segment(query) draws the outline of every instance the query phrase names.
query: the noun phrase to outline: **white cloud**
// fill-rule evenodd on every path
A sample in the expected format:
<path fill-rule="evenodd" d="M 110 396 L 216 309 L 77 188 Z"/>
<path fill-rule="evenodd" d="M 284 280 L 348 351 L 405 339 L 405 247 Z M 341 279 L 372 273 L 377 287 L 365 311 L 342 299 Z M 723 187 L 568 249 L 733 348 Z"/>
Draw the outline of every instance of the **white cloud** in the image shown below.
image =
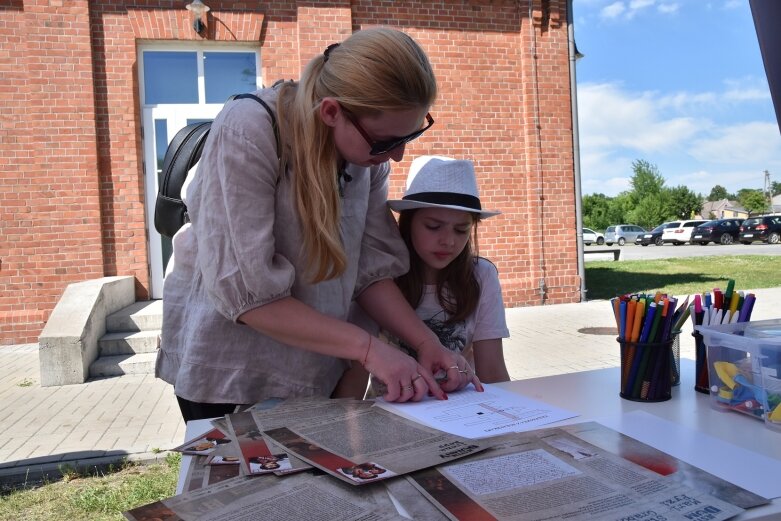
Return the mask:
<path fill-rule="evenodd" d="M 653 94 L 645 93 L 638 96 L 623 92 L 614 84 L 587 84 L 578 88 L 578 106 L 581 136 L 581 142 L 589 146 L 612 148 L 618 146 L 643 153 L 667 150 L 677 148 L 681 142 L 689 139 L 696 134 L 698 123 L 693 118 L 679 117 L 664 119 L 659 117 L 657 106 L 659 101 Z"/>
<path fill-rule="evenodd" d="M 629 10 L 637 10 L 654 5 L 655 0 L 631 0 L 629 3 Z"/>
<path fill-rule="evenodd" d="M 623 2 L 619 1 L 608 5 L 601 9 L 600 14 L 601 17 L 611 19 L 618 18 L 621 14 L 625 12 L 626 8 Z"/>
<path fill-rule="evenodd" d="M 710 136 L 701 138 L 693 141 L 689 150 L 691 155 L 700 162 L 744 165 L 748 162 L 754 163 L 761 162 L 778 164 L 781 157 L 781 148 L 778 137 L 779 128 L 776 124 L 765 122 L 748 122 L 718 129 Z"/>
<path fill-rule="evenodd" d="M 728 101 L 736 105 L 741 102 L 753 102 L 753 95 L 737 96 L 738 88 L 720 92 L 660 94 L 655 92 L 634 93 L 627 91 L 618 83 L 578 85 L 578 111 L 582 190 L 584 194 L 601 193 L 611 196 L 629 188 L 633 160 L 644 159 L 657 166 L 669 186 L 685 185 L 694 191 L 707 195 L 715 184 L 720 184 L 732 192 L 761 183 L 761 173 L 765 168 L 781 178 L 781 138 L 778 126 L 774 121 L 725 121 L 719 119 L 718 107 Z M 709 116 L 691 116 L 692 112 Z"/>
<path fill-rule="evenodd" d="M 658 12 L 664 14 L 672 14 L 677 12 L 681 6 L 677 3 L 671 2 L 665 2 L 657 4 L 656 0 L 631 0 L 627 3 L 620 1 L 613 2 L 601 8 L 599 13 L 601 18 L 614 20 L 617 19 L 631 20 L 643 11 L 655 7 Z"/>
<path fill-rule="evenodd" d="M 766 100 L 770 99 L 770 92 L 766 78 L 747 77 L 747 78 L 725 80 L 725 84 L 726 90 L 723 96 L 724 101 L 729 102 L 737 102 L 756 100 Z"/>

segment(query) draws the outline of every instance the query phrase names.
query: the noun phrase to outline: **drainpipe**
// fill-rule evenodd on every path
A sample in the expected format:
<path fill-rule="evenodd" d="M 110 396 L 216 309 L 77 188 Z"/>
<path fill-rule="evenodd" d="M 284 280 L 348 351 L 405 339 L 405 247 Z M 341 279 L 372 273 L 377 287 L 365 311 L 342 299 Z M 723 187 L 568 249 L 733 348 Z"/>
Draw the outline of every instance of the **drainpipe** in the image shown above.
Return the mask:
<path fill-rule="evenodd" d="M 576 230 L 578 274 L 581 281 L 581 302 L 587 301 L 587 291 L 585 278 L 584 255 L 584 248 L 582 234 L 583 221 L 582 216 L 580 161 L 577 94 L 576 73 L 576 60 L 583 56 L 577 53 L 574 36 L 573 11 L 572 6 L 573 0 L 567 0 L 566 6 L 567 10 L 567 19 L 569 64 L 571 99 L 572 121 L 573 153 L 575 210 L 576 214 Z"/>

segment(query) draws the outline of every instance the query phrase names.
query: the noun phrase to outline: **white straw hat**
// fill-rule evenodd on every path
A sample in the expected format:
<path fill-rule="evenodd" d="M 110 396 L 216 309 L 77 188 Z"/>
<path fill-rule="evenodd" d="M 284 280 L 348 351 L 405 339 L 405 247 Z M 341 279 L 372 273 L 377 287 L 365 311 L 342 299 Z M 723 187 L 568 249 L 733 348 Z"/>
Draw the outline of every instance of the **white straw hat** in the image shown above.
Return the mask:
<path fill-rule="evenodd" d="M 389 207 L 397 212 L 419 208 L 434 208 L 438 207 L 464 211 L 479 214 L 481 218 L 485 218 L 497 215 L 502 212 L 482 209 L 479 197 L 473 161 L 465 160 L 459 160 L 442 156 L 420 156 L 412 162 L 407 180 L 407 186 L 402 200 L 388 200 Z"/>

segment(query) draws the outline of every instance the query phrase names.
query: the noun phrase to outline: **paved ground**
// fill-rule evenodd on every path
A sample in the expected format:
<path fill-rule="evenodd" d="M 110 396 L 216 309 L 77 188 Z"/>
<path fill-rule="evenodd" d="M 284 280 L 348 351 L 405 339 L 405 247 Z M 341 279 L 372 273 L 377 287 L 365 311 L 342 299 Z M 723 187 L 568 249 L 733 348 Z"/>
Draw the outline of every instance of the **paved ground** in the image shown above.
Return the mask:
<path fill-rule="evenodd" d="M 181 419 L 171 386 L 149 375 L 141 376 L 130 375 L 91 381 L 85 384 L 42 388 L 40 383 L 37 343 L 0 348 L 0 483 L 35 480 L 43 473 L 54 473 L 63 465 L 102 465 L 123 458 L 146 461 L 160 457 L 159 452 L 183 443 L 185 426 Z M 619 358 L 611 309 L 607 301 L 579 303 L 508 309 L 506 313 L 512 337 L 505 342 L 505 354 L 511 378 L 515 380 L 618 366 Z M 757 320 L 781 317 L 781 288 L 755 290 L 757 301 L 752 319 Z M 694 344 L 691 335 L 691 324 L 687 323 L 681 336 L 681 357 L 694 359 Z"/>

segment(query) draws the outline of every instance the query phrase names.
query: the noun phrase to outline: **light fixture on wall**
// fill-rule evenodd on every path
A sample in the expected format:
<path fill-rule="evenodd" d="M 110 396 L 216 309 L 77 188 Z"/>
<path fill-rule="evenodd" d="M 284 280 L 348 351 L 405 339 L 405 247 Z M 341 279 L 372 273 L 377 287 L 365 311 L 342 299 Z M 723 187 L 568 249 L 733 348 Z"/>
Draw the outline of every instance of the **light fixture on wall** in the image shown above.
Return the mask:
<path fill-rule="evenodd" d="M 202 15 L 209 11 L 210 7 L 206 5 L 200 0 L 193 0 L 192 2 L 186 5 L 186 9 L 192 12 L 193 16 L 193 28 L 196 33 L 200 34 L 206 26 L 201 19 Z"/>

